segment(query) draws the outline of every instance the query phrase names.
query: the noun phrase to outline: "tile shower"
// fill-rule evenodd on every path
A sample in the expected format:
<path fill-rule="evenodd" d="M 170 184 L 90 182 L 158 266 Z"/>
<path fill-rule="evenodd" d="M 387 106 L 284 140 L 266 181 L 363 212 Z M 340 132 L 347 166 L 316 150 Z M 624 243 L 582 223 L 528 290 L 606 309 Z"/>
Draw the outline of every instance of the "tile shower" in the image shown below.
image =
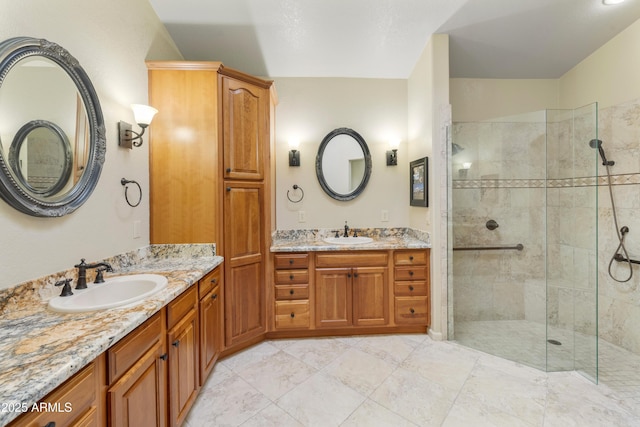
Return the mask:
<path fill-rule="evenodd" d="M 640 259 L 640 120 L 640 100 L 599 110 L 596 104 L 573 110 L 549 110 L 491 121 L 471 123 L 453 122 L 450 141 L 456 145 L 457 154 L 450 156 L 451 248 L 523 244 L 524 250 L 452 251 L 449 281 L 450 308 L 449 337 L 468 346 L 547 371 L 576 370 L 594 381 L 600 380 L 618 391 L 622 397 L 640 402 L 640 271 L 629 282 L 619 283 L 609 277 L 608 266 L 618 244 L 607 184 L 606 172 L 596 150 L 588 145 L 593 138 L 601 139 L 608 158 L 614 161 L 611 180 L 620 225 L 626 225 L 631 229 L 626 242 L 631 258 Z M 628 266 L 612 262 L 614 277 L 628 276 Z M 488 220 L 495 220 L 499 226 L 491 231 L 485 226 Z"/>

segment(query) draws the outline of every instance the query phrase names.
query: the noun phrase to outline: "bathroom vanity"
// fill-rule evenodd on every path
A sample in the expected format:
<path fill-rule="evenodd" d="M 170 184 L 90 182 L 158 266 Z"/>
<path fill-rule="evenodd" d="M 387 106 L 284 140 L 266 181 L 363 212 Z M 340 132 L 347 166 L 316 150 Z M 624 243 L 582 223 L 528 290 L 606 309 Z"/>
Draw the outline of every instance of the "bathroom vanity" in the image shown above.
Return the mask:
<path fill-rule="evenodd" d="M 274 312 L 269 337 L 315 336 L 341 334 L 408 332 L 425 332 L 429 324 L 429 291 L 430 287 L 429 244 L 406 233 L 397 233 L 393 235 L 376 236 L 371 243 L 352 245 L 346 244 L 336 245 L 314 236 L 296 237 L 276 237 L 271 248 L 274 269 L 273 284 L 269 290 Z"/>

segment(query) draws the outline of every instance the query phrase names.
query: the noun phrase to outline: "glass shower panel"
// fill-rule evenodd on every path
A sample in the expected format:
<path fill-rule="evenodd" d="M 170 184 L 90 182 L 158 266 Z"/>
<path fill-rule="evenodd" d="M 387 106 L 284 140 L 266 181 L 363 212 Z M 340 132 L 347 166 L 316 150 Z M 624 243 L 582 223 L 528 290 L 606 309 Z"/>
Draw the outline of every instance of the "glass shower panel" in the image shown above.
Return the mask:
<path fill-rule="evenodd" d="M 597 151 L 589 148 L 589 140 L 597 138 L 597 104 L 576 110 L 548 110 L 482 122 L 453 122 L 450 133 L 449 192 L 449 256 L 448 277 L 449 337 L 464 345 L 546 371 L 577 370 L 597 381 Z"/>
<path fill-rule="evenodd" d="M 548 256 L 547 271 L 547 371 L 577 370 L 597 383 L 597 183 L 598 153 L 588 145 L 590 141 L 597 138 L 597 103 L 573 110 L 549 110 L 547 124 L 547 250 Z"/>
<path fill-rule="evenodd" d="M 452 262 L 450 279 L 454 327 L 449 330 L 456 341 L 477 349 L 541 369 L 545 369 L 545 185 L 545 111 L 487 122 L 469 123 L 454 123 L 452 129 L 453 148 L 451 159 L 452 182 L 451 186 Z M 497 227 L 492 227 L 490 221 L 494 221 Z M 523 250 L 516 249 L 521 243 Z"/>

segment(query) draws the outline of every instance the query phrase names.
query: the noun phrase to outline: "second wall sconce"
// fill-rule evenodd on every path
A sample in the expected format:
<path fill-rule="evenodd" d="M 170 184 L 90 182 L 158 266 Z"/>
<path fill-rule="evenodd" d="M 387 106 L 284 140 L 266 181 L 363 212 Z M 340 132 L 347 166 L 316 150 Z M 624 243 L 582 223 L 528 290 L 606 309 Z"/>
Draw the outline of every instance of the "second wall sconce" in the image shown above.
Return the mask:
<path fill-rule="evenodd" d="M 119 123 L 119 145 L 124 148 L 132 149 L 134 147 L 140 147 L 143 142 L 142 136 L 154 117 L 158 110 L 150 106 L 138 104 L 132 104 L 131 107 L 134 113 L 134 118 L 136 122 L 141 129 L 139 133 L 132 130 L 131 124 L 121 121 Z"/>
<path fill-rule="evenodd" d="M 289 166 L 292 167 L 296 167 L 300 166 L 300 153 L 298 149 L 299 145 L 299 141 L 295 140 L 290 140 L 289 143 L 289 149 L 290 147 L 289 156 Z"/>
<path fill-rule="evenodd" d="M 396 166 L 397 164 L 397 153 L 400 142 L 399 140 L 391 140 L 389 143 L 391 150 L 387 151 L 386 154 L 387 166 Z"/>

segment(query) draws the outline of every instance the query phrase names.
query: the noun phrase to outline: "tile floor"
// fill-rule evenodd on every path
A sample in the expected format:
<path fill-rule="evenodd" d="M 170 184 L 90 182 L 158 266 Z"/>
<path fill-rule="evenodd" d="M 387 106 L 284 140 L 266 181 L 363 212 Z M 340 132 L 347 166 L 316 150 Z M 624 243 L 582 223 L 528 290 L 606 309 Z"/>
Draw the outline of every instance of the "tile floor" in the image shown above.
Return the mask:
<path fill-rule="evenodd" d="M 640 408 L 605 385 L 595 385 L 575 372 L 548 373 L 474 350 L 449 341 L 441 342 L 431 340 L 426 334 L 388 335 L 265 341 L 219 362 L 203 388 L 186 421 L 187 427 L 220 426 L 364 426 L 368 427 L 385 426 L 563 426 L 640 426 Z"/>

